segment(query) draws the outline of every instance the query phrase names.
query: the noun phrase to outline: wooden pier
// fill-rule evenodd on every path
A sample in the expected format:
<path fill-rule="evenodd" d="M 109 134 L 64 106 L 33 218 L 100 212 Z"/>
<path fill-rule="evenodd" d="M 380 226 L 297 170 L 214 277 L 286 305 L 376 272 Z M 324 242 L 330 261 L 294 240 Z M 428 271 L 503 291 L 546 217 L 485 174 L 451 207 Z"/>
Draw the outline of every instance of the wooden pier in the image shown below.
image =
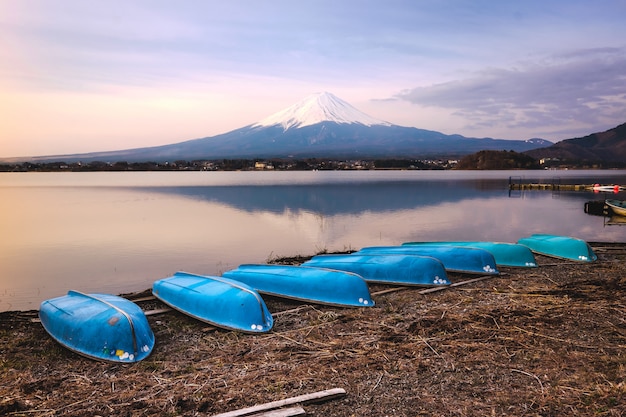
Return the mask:
<path fill-rule="evenodd" d="M 593 191 L 593 185 L 587 184 L 571 184 L 549 183 L 531 183 L 513 182 L 509 182 L 509 190 L 540 190 L 563 191 Z"/>
<path fill-rule="evenodd" d="M 626 191 L 626 186 L 613 184 L 606 185 L 602 184 L 561 184 L 561 177 L 554 177 L 550 183 L 544 183 L 526 182 L 523 177 L 509 176 L 509 190 L 539 190 L 562 191 L 587 191 L 615 193 Z"/>

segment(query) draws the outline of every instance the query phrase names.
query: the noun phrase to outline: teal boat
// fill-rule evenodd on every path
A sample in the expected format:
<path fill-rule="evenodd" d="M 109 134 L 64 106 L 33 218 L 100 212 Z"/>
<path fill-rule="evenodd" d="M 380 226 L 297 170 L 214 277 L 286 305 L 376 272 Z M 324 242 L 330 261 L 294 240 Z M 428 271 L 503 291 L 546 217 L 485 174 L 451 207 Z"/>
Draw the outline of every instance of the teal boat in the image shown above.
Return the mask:
<path fill-rule="evenodd" d="M 374 302 L 371 298 L 367 284 L 363 278 L 357 274 L 341 271 L 310 267 L 287 265 L 261 264 L 244 264 L 235 269 L 224 272 L 224 277 L 245 283 L 261 293 L 308 302 L 340 306 L 355 307 L 369 307 L 374 306 Z"/>
<path fill-rule="evenodd" d="M 368 282 L 390 284 L 424 286 L 436 286 L 451 285 L 442 263 L 437 259 L 430 257 L 398 254 L 382 255 L 368 255 L 364 254 L 336 255 L 315 255 L 311 260 L 304 262 L 302 266 L 308 266 L 333 269 L 356 273 Z"/>
<path fill-rule="evenodd" d="M 454 241 L 436 242 L 408 242 L 401 244 L 408 246 L 420 246 L 439 245 L 477 248 L 485 250 L 491 253 L 494 257 L 496 265 L 508 267 L 521 267 L 528 268 L 537 267 L 536 260 L 531 250 L 526 246 L 513 243 L 478 241 Z"/>
<path fill-rule="evenodd" d="M 495 275 L 499 274 L 494 257 L 491 253 L 483 249 L 464 247 L 460 247 L 441 245 L 417 246 L 419 245 L 407 245 L 403 246 L 388 246 L 366 247 L 354 253 L 357 255 L 368 254 L 399 254 L 425 256 L 429 256 L 437 259 L 441 261 L 446 271 L 473 274 L 486 274 Z"/>
<path fill-rule="evenodd" d="M 517 243 L 527 246 L 534 252 L 542 255 L 564 259 L 585 262 L 591 262 L 597 260 L 597 257 L 590 246 L 583 240 L 577 238 L 547 234 L 533 234 L 531 236 L 519 239 Z"/>
<path fill-rule="evenodd" d="M 68 349 L 91 359 L 117 363 L 131 363 L 141 361 L 150 355 L 155 343 L 154 335 L 143 311 L 134 303 L 121 297 L 107 294 L 86 294 L 76 291 L 69 291 L 66 296 L 51 299 L 41 302 L 39 314 L 42 325 L 52 338 Z"/>
<path fill-rule="evenodd" d="M 268 332 L 273 326 L 273 318 L 261 296 L 254 289 L 243 283 L 220 277 L 197 275 L 184 272 L 177 272 L 173 276 L 153 282 L 152 292 L 157 298 L 169 306 L 185 314 L 202 321 L 222 328 L 250 333 L 257 333 Z"/>

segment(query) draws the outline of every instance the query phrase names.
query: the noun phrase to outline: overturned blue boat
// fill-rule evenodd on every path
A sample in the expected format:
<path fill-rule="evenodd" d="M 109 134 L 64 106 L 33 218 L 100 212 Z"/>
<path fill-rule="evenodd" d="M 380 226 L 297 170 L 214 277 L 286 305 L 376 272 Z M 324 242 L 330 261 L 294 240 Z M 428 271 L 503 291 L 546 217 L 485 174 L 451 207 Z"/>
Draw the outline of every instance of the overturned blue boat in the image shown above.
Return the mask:
<path fill-rule="evenodd" d="M 184 272 L 177 272 L 172 276 L 154 282 L 152 290 L 154 296 L 169 306 L 185 314 L 202 321 L 222 328 L 251 333 L 269 332 L 273 326 L 273 318 L 261 296 L 254 289 L 243 283 L 222 277 L 207 276 L 192 274 Z"/>
<path fill-rule="evenodd" d="M 485 250 L 491 253 L 494 257 L 496 265 L 510 267 L 521 267 L 528 268 L 537 267 L 536 260 L 531 250 L 526 246 L 513 243 L 500 242 L 478 241 L 434 241 L 432 242 L 408 242 L 401 244 L 404 246 L 425 246 L 440 245 L 477 248 Z"/>
<path fill-rule="evenodd" d="M 319 268 L 301 266 L 268 264 L 244 264 L 235 269 L 223 273 L 224 277 L 245 283 L 261 293 L 308 302 L 349 307 L 369 307 L 374 306 L 367 284 L 363 278 L 356 274 L 348 272 Z"/>
<path fill-rule="evenodd" d="M 446 271 L 473 274 L 482 274 L 497 275 L 499 272 L 496 267 L 496 263 L 492 254 L 484 249 L 439 245 L 420 246 L 416 245 L 405 245 L 403 246 L 386 246 L 366 247 L 354 253 L 355 255 L 368 254 L 400 254 L 424 256 L 429 256 L 437 259 L 441 261 Z"/>
<path fill-rule="evenodd" d="M 545 234 L 533 234 L 531 236 L 519 239 L 517 243 L 527 246 L 534 252 L 543 255 L 558 258 L 583 262 L 591 262 L 597 260 L 597 257 L 588 243 L 583 240 L 574 237 Z"/>
<path fill-rule="evenodd" d="M 76 291 L 69 291 L 68 295 L 43 301 L 40 306 L 39 315 L 43 326 L 53 339 L 71 351 L 93 359 L 118 363 L 132 363 L 145 359 L 151 352 L 154 346 L 155 338 L 144 313 L 135 303 L 121 297 L 107 294 L 86 294 Z"/>
<path fill-rule="evenodd" d="M 423 286 L 443 286 L 451 284 L 447 277 L 443 264 L 438 260 L 431 257 L 398 254 L 378 255 L 360 254 L 338 255 L 330 254 L 328 255 L 317 255 L 301 265 L 306 266 L 334 269 L 356 273 L 368 282 L 389 284 Z"/>

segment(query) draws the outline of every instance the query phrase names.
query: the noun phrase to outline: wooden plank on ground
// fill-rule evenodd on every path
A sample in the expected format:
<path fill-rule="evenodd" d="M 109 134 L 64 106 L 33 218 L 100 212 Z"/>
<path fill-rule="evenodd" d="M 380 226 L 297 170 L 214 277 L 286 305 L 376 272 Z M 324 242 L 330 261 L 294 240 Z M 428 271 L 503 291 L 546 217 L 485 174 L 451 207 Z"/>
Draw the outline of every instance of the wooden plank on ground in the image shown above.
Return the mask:
<path fill-rule="evenodd" d="M 426 294 L 443 290 L 450 288 L 461 286 L 476 282 L 482 281 L 496 276 L 498 275 L 487 275 L 476 278 L 463 281 L 454 283 L 448 286 L 435 287 L 419 291 L 420 294 Z"/>
<path fill-rule="evenodd" d="M 234 417 L 249 416 L 260 412 L 267 411 L 290 405 L 302 403 L 302 404 L 316 402 L 325 401 L 341 397 L 345 395 L 346 391 L 340 387 L 303 395 L 280 400 L 258 405 L 233 411 L 215 415 L 212 417 Z"/>
<path fill-rule="evenodd" d="M 410 287 L 404 286 L 398 286 L 400 287 L 395 287 L 388 289 L 383 290 L 372 293 L 371 292 L 371 296 L 377 296 L 395 292 L 406 290 L 410 289 Z"/>
<path fill-rule="evenodd" d="M 168 307 L 165 308 L 152 310 L 143 311 L 145 312 L 143 313 L 147 316 L 155 315 L 164 313 L 172 311 L 172 309 Z"/>
<path fill-rule="evenodd" d="M 499 275 L 487 275 L 467 280 L 450 284 L 451 285 L 433 287 L 425 289 L 418 291 L 419 294 L 428 294 L 434 292 L 445 290 L 451 288 L 469 284 L 491 278 Z M 389 293 L 411 289 L 416 287 L 401 286 L 379 291 L 371 294 L 373 296 L 377 296 Z"/>
<path fill-rule="evenodd" d="M 248 417 L 289 417 L 303 415 L 307 412 L 302 408 L 298 406 L 295 407 L 271 410 L 269 411 L 251 415 Z"/>

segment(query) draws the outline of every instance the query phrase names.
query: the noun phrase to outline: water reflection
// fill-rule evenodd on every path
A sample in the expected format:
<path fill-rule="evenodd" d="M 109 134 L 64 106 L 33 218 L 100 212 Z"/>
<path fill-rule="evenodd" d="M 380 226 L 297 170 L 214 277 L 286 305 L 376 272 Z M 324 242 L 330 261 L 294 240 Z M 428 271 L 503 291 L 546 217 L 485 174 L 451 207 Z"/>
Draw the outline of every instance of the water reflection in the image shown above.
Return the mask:
<path fill-rule="evenodd" d="M 493 182 L 459 181 L 457 182 L 421 182 L 409 183 L 403 182 L 355 184 L 329 184 L 264 186 L 170 187 L 148 188 L 136 188 L 142 192 L 155 192 L 180 196 L 192 199 L 225 204 L 238 209 L 254 212 L 267 211 L 275 213 L 305 211 L 322 215 L 357 214 L 364 211 L 383 212 L 410 209 L 448 202 L 459 202 L 476 196 L 477 190 L 481 190 L 482 197 L 501 196 L 504 189 L 502 182 Z"/>
<path fill-rule="evenodd" d="M 147 289 L 156 280 L 180 270 L 204 274 L 219 274 L 242 263 L 261 262 L 275 256 L 308 255 L 324 250 L 334 251 L 373 245 L 391 245 L 413 240 L 488 240 L 513 242 L 532 233 L 549 233 L 570 235 L 593 241 L 626 241 L 626 227 L 605 227 L 602 217 L 588 216 L 582 209 L 586 201 L 597 197 L 590 193 L 526 191 L 513 198 L 509 197 L 507 178 L 398 181 L 396 177 L 379 181 L 369 173 L 369 181 L 331 181 L 325 184 L 314 181 L 293 185 L 280 182 L 269 185 L 200 185 L 198 178 L 186 186 L 174 172 L 176 187 L 166 183 L 166 176 L 157 176 L 158 184 L 122 185 L 124 176 L 116 177 L 116 183 L 91 185 L 81 177 L 78 185 L 0 186 L 0 229 L 5 238 L 0 241 L 0 264 L 4 268 L 0 280 L 0 310 L 36 309 L 43 299 L 61 295 L 71 289 L 117 293 Z"/>

